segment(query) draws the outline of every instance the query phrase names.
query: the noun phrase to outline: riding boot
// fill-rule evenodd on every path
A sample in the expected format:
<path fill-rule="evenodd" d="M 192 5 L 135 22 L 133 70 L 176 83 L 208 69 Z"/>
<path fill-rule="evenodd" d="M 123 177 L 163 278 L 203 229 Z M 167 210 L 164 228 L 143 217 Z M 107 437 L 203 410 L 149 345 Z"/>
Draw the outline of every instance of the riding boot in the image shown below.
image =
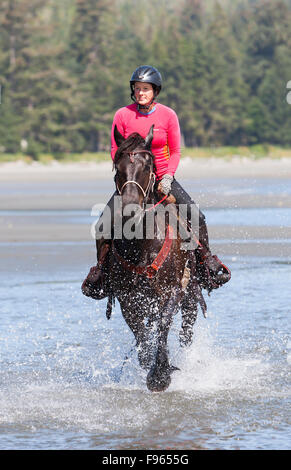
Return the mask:
<path fill-rule="evenodd" d="M 230 280 L 231 275 L 230 271 L 219 259 L 216 255 L 212 255 L 209 246 L 208 232 L 205 220 L 200 219 L 199 236 L 199 244 L 196 251 L 197 253 L 198 266 L 198 270 L 200 275 L 200 279 L 203 287 L 210 293 L 212 289 L 218 288 Z"/>
<path fill-rule="evenodd" d="M 87 296 L 99 300 L 108 296 L 108 292 L 106 292 L 106 286 L 104 269 L 105 267 L 108 253 L 111 247 L 111 240 L 106 240 L 102 239 L 96 241 L 97 253 L 97 265 L 92 267 L 82 285 L 82 293 Z"/>

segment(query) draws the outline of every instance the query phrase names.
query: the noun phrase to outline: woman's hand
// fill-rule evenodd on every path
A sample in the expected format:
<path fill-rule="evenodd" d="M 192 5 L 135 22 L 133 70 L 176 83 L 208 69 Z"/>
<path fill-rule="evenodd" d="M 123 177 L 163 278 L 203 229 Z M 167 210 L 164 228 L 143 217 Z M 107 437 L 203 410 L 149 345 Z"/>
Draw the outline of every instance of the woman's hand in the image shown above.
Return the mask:
<path fill-rule="evenodd" d="M 173 176 L 168 174 L 164 174 L 162 178 L 158 185 L 158 191 L 162 192 L 163 194 L 167 195 L 170 193 L 172 181 L 173 181 Z"/>

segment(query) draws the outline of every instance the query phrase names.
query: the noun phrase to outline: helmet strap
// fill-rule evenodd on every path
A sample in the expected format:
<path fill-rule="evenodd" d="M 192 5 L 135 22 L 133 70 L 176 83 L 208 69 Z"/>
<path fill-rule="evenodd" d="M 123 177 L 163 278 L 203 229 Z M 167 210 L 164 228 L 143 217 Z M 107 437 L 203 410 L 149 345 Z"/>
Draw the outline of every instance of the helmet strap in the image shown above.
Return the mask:
<path fill-rule="evenodd" d="M 138 110 L 143 109 L 144 109 L 148 110 L 151 106 L 155 99 L 155 96 L 154 96 L 150 103 L 147 105 L 141 105 L 137 104 Z"/>

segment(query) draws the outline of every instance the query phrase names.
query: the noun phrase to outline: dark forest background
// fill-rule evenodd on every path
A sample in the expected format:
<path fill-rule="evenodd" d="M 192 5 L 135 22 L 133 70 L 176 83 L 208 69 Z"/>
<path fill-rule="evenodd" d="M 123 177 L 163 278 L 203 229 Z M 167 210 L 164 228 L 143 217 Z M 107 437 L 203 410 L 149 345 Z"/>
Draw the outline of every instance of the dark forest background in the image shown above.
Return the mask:
<path fill-rule="evenodd" d="M 95 152 L 109 149 L 111 125 L 114 113 L 119 107 L 130 104 L 129 79 L 137 65 L 148 64 L 158 67 L 163 77 L 163 87 L 159 101 L 174 108 L 179 117 L 184 145 L 190 147 L 249 145 L 264 143 L 291 147 L 291 107 L 287 102 L 287 82 L 291 80 L 291 0 L 93 0 L 0 0 L 0 76 L 1 94 L 0 117 L 0 152 L 12 153 L 19 152 L 21 144 L 26 153 L 35 157 L 42 152 L 58 155 L 69 153 Z"/>

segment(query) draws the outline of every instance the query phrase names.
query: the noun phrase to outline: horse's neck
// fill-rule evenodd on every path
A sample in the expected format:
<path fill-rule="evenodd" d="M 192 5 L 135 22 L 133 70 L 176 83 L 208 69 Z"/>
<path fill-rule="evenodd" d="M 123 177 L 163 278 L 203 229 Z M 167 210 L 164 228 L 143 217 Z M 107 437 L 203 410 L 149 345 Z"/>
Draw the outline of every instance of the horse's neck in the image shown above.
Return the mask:
<path fill-rule="evenodd" d="M 147 249 L 147 240 L 141 239 L 136 239 L 128 240 L 124 238 L 121 240 L 117 240 L 114 242 L 117 250 L 120 255 L 128 262 L 133 264 L 137 264 L 141 262 L 141 264 L 147 264 L 146 262 L 148 258 L 148 254 L 151 250 Z"/>
<path fill-rule="evenodd" d="M 146 264 L 152 259 L 152 257 L 157 255 L 164 241 L 167 228 L 167 223 L 162 215 L 153 210 L 154 211 L 145 212 L 141 222 L 143 225 L 141 238 L 137 238 L 129 239 L 124 236 L 124 230 L 122 239 L 116 239 L 114 243 L 120 255 L 128 261 L 133 263 L 142 262 Z"/>

